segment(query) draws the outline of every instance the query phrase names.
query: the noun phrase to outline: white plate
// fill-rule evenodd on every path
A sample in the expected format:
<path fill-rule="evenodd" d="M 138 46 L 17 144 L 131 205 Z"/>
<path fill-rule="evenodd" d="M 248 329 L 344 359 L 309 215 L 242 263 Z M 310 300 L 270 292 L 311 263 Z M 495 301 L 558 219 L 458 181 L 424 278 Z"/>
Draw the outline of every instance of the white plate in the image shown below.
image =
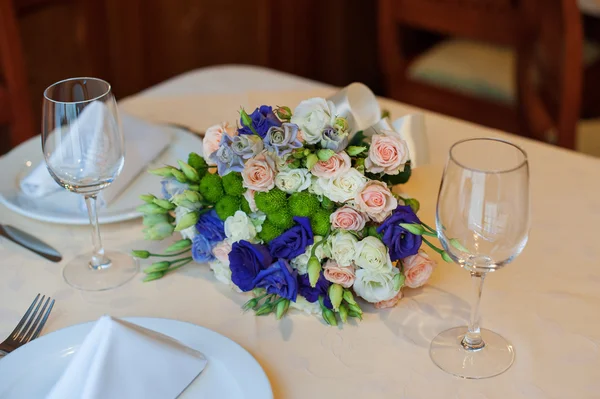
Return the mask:
<path fill-rule="evenodd" d="M 77 225 L 86 225 L 90 222 L 81 196 L 64 190 L 40 199 L 29 198 L 20 190 L 19 181 L 43 160 L 40 137 L 36 136 L 18 146 L 0 159 L 0 202 L 12 210 L 20 214 L 31 218 L 53 223 Z M 99 209 L 99 223 L 112 223 L 136 218 L 142 216 L 134 209 L 142 203 L 138 196 L 145 193 L 160 194 L 161 186 L 159 177 L 146 173 L 142 173 L 107 207 Z M 186 160 L 190 151 L 200 152 L 202 147 L 202 141 L 199 137 L 185 131 L 168 127 L 163 127 L 173 134 L 173 140 L 169 146 L 148 168 L 156 167 L 166 164 L 176 165 L 178 159 Z"/>
<path fill-rule="evenodd" d="M 273 399 L 273 394 L 267 376 L 256 360 L 238 344 L 217 333 L 202 327 L 180 321 L 155 318 L 125 318 L 131 322 L 164 334 L 178 340 L 184 344 L 203 353 L 208 359 L 207 367 L 190 385 L 179 398 L 183 399 L 200 398 L 218 398 L 222 399 L 245 398 Z M 36 399 L 45 397 L 61 375 L 91 329 L 94 322 L 73 326 L 45 335 L 18 349 L 0 360 L 0 397 L 4 399 Z M 126 376 L 123 376 L 123 384 L 127 383 Z"/>

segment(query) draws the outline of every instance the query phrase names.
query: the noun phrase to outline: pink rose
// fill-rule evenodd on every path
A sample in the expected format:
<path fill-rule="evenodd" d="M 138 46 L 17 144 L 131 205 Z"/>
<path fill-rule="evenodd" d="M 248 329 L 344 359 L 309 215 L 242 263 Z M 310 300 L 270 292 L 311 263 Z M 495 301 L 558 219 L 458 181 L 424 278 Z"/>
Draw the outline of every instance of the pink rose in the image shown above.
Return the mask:
<path fill-rule="evenodd" d="M 247 201 L 252 212 L 256 212 L 259 210 L 256 206 L 255 200 L 254 195 L 255 197 L 255 191 L 251 189 L 247 189 L 244 193 L 243 195 L 244 197 Z"/>
<path fill-rule="evenodd" d="M 401 289 L 394 297 L 388 300 L 378 302 L 373 305 L 378 309 L 382 309 L 391 308 L 397 305 L 397 304 L 403 296 Z"/>
<path fill-rule="evenodd" d="M 372 173 L 379 173 L 383 172 L 390 175 L 395 175 L 404 170 L 404 165 L 409 159 L 409 154 L 406 142 L 397 136 L 395 132 L 390 132 L 390 135 L 382 134 L 377 134 L 372 136 L 371 143 L 369 150 L 368 156 L 365 160 L 365 164 L 366 170 Z"/>
<path fill-rule="evenodd" d="M 272 159 L 264 152 L 247 161 L 242 172 L 243 182 L 244 187 L 257 191 L 261 191 L 263 192 L 268 191 L 274 188 L 275 184 L 276 167 Z"/>
<path fill-rule="evenodd" d="M 355 199 L 356 205 L 359 209 L 361 211 L 365 213 L 373 220 L 379 223 L 386 219 L 398 205 L 397 199 L 393 195 L 386 185 L 386 184 L 380 181 L 370 180 L 358 194 Z"/>
<path fill-rule="evenodd" d="M 311 170 L 312 174 L 318 177 L 329 178 L 334 178 L 339 176 L 349 171 L 351 167 L 351 160 L 349 156 L 345 152 L 341 152 L 334 155 L 327 161 L 319 161 L 315 164 Z"/>
<path fill-rule="evenodd" d="M 209 160 L 209 156 L 214 152 L 218 150 L 221 139 L 224 132 L 230 136 L 235 136 L 235 130 L 229 127 L 228 123 L 224 122 L 223 123 L 209 127 L 206 131 L 203 140 L 203 151 L 204 157 L 206 161 L 209 165 L 214 165 L 216 164 Z"/>
<path fill-rule="evenodd" d="M 329 259 L 323 267 L 324 271 L 324 277 L 329 281 L 335 284 L 339 284 L 345 288 L 349 288 L 353 285 L 355 278 L 354 266 L 349 266 L 343 267 L 339 266 L 335 260 Z"/>
<path fill-rule="evenodd" d="M 422 286 L 427 282 L 431 275 L 435 266 L 435 261 L 430 258 L 423 250 L 416 254 L 402 259 L 403 269 L 403 273 L 405 276 L 405 286 L 412 288 L 416 288 Z"/>
<path fill-rule="evenodd" d="M 232 245 L 228 240 L 224 240 L 215 245 L 212 250 L 213 255 L 221 262 L 227 265 L 229 265 L 229 260 L 228 256 L 232 249 Z"/>
<path fill-rule="evenodd" d="M 346 205 L 338 209 L 330 215 L 330 222 L 333 229 L 340 229 L 353 231 L 357 231 L 361 230 L 365 227 L 366 221 L 365 216 L 353 208 Z"/>

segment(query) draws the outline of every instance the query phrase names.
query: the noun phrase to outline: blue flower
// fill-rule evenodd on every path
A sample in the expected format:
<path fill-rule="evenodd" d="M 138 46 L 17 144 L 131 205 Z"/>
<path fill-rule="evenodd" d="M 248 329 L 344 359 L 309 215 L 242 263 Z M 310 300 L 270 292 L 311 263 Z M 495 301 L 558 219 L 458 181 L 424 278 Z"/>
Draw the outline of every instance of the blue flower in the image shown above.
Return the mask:
<path fill-rule="evenodd" d="M 271 106 L 262 105 L 249 115 L 253 123 L 252 124 L 254 128 L 261 138 L 264 138 L 268 131 L 270 127 L 275 126 L 281 126 L 281 122 L 279 120 L 273 112 Z M 244 135 L 244 134 L 248 135 L 253 134 L 252 130 L 243 124 L 240 118 L 240 123 L 242 127 L 238 129 L 239 134 Z"/>
<path fill-rule="evenodd" d="M 219 149 L 210 155 L 209 159 L 217 165 L 219 175 L 223 176 L 233 171 L 238 172 L 242 172 L 244 168 L 244 164 L 243 160 L 239 155 L 235 153 L 231 147 L 232 139 L 228 134 L 224 134 L 221 139 Z"/>
<path fill-rule="evenodd" d="M 209 242 L 214 245 L 224 240 L 226 237 L 224 230 L 224 222 L 219 218 L 214 210 L 209 211 L 211 212 L 201 214 L 196 224 L 196 228 L 199 233 L 205 237 L 206 237 Z"/>
<path fill-rule="evenodd" d="M 328 290 L 331 283 L 324 276 L 322 271 L 315 287 L 311 287 L 308 274 L 298 275 L 297 279 L 298 283 L 298 293 L 302 296 L 309 302 L 313 303 L 318 301 L 319 297 L 323 295 L 324 304 L 327 308 L 332 309 L 332 305 L 328 294 Z"/>
<path fill-rule="evenodd" d="M 348 132 L 342 132 L 331 127 L 328 127 L 323 130 L 322 134 L 322 138 L 320 143 L 322 148 L 330 149 L 336 152 L 339 152 L 343 150 L 348 146 L 349 136 Z"/>
<path fill-rule="evenodd" d="M 274 126 L 269 129 L 264 139 L 265 146 L 276 153 L 280 157 L 290 153 L 295 149 L 302 147 L 302 144 L 298 138 L 298 132 L 299 128 L 296 124 L 288 123 L 284 123 L 281 127 Z"/>
<path fill-rule="evenodd" d="M 291 268 L 287 261 L 282 259 L 281 258 L 269 267 L 259 272 L 253 282 L 255 287 L 260 288 L 265 288 L 268 294 L 275 294 L 295 302 L 297 297 L 298 287 L 296 276 L 297 272 Z"/>
<path fill-rule="evenodd" d="M 247 241 L 243 240 L 233 244 L 229 257 L 232 282 L 238 286 L 242 291 L 246 292 L 255 288 L 255 279 L 261 270 L 266 268 L 273 263 L 273 261 L 267 247 L 263 245 L 253 244 Z"/>
<path fill-rule="evenodd" d="M 165 199 L 170 200 L 172 196 L 174 196 L 183 193 L 188 188 L 187 184 L 179 182 L 174 178 L 166 178 L 161 181 L 162 189 L 162 195 Z"/>
<path fill-rule="evenodd" d="M 244 159 L 249 159 L 263 151 L 264 146 L 263 141 L 261 138 L 254 135 L 239 135 L 233 137 L 231 147 L 232 151 Z"/>
<path fill-rule="evenodd" d="M 377 229 L 377 233 L 383 233 L 382 240 L 389 250 L 390 257 L 392 261 L 399 260 L 417 253 L 422 243 L 422 236 L 411 233 L 399 225 L 400 223 L 411 224 L 420 224 L 420 221 L 410 206 L 398 206 L 393 212 Z"/>
<path fill-rule="evenodd" d="M 194 261 L 198 263 L 203 263 L 211 261 L 215 259 L 214 255 L 212 253 L 213 244 L 203 235 L 199 234 L 193 238 L 192 245 L 192 256 Z"/>
<path fill-rule="evenodd" d="M 307 246 L 313 244 L 314 238 L 309 218 L 305 217 L 294 217 L 293 219 L 297 224 L 284 232 L 279 236 L 272 240 L 269 246 L 271 255 L 275 258 L 280 258 L 290 260 L 304 253 Z"/>

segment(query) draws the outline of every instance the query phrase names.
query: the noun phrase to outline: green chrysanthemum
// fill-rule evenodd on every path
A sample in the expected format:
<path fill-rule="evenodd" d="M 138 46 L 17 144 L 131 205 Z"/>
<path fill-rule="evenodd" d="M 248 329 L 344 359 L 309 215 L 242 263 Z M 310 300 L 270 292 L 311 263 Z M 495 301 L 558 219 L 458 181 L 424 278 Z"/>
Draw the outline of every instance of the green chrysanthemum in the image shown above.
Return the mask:
<path fill-rule="evenodd" d="M 324 236 L 328 234 L 331 226 L 330 221 L 330 216 L 332 212 L 328 210 L 323 209 L 319 209 L 312 215 L 311 220 L 311 226 L 314 235 Z"/>
<path fill-rule="evenodd" d="M 333 209 L 335 205 L 335 204 L 332 200 L 325 196 L 324 195 L 321 204 L 322 208 L 329 210 Z"/>
<path fill-rule="evenodd" d="M 261 232 L 257 235 L 266 243 L 269 243 L 275 238 L 282 234 L 284 230 L 278 227 L 268 220 L 263 223 Z"/>
<path fill-rule="evenodd" d="M 255 192 L 255 199 L 256 207 L 267 215 L 278 211 L 286 206 L 286 194 L 282 191 L 277 188 L 275 188 L 267 192 Z"/>
<path fill-rule="evenodd" d="M 219 218 L 224 221 L 230 216 L 234 215 L 236 211 L 240 210 L 241 204 L 240 197 L 236 197 L 227 195 L 225 195 L 217 202 L 214 208 Z"/>
<path fill-rule="evenodd" d="M 216 203 L 223 197 L 224 193 L 221 176 L 215 174 L 206 174 L 201 180 L 199 186 L 199 191 L 205 200 L 211 203 Z"/>
<path fill-rule="evenodd" d="M 189 154 L 187 163 L 197 171 L 200 178 L 204 177 L 207 173 L 208 171 L 208 166 L 205 160 L 201 156 L 196 153 L 193 153 L 193 152 Z"/>
<path fill-rule="evenodd" d="M 291 195 L 288 201 L 290 211 L 293 216 L 297 216 L 310 217 L 315 214 L 318 209 L 320 209 L 320 203 L 317 196 L 313 194 L 306 192 L 299 192 Z"/>
<path fill-rule="evenodd" d="M 245 197 L 242 196 L 241 199 L 241 210 L 247 214 L 253 213 L 252 212 L 250 206 L 248 202 Z"/>
<path fill-rule="evenodd" d="M 287 207 L 286 207 L 279 210 L 268 215 L 267 218 L 271 223 L 280 228 L 286 230 L 293 226 L 293 219 L 292 215 Z"/>
<path fill-rule="evenodd" d="M 231 172 L 226 175 L 222 177 L 222 183 L 226 194 L 234 196 L 239 196 L 243 194 L 246 190 L 243 186 L 243 180 L 241 174 L 236 172 Z"/>

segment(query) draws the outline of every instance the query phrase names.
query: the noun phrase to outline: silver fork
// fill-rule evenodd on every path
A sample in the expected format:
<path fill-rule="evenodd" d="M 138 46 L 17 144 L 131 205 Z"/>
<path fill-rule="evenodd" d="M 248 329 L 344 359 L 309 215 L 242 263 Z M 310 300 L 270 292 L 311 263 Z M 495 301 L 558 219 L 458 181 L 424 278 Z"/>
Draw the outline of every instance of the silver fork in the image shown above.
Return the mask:
<path fill-rule="evenodd" d="M 5 355 L 36 338 L 37 338 L 45 324 L 55 302 L 55 300 L 45 296 L 40 297 L 41 294 L 38 294 L 16 327 L 5 341 L 0 344 L 0 357 Z M 40 306 L 43 304 L 40 312 Z"/>

